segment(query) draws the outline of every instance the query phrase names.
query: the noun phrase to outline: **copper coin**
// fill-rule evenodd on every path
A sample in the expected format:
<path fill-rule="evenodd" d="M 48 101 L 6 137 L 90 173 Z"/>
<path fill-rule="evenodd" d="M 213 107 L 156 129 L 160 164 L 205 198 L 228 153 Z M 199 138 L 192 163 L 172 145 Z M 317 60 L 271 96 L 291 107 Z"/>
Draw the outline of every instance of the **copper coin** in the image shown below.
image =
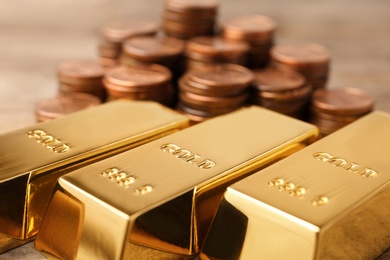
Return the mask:
<path fill-rule="evenodd" d="M 246 102 L 248 95 L 247 93 L 240 94 L 240 95 L 225 97 L 208 96 L 200 95 L 188 92 L 183 92 L 183 91 L 179 93 L 179 98 L 182 102 L 188 106 L 195 108 L 204 109 L 207 111 L 212 111 L 213 108 L 217 109 L 219 108 L 224 110 L 222 111 L 228 110 L 242 106 Z"/>
<path fill-rule="evenodd" d="M 217 10 L 219 2 L 218 0 L 165 0 L 165 8 L 169 10 L 176 11 L 189 11 L 193 12 L 200 11 L 212 11 L 212 12 Z"/>
<path fill-rule="evenodd" d="M 48 120 L 61 117 L 84 109 L 95 106 L 100 104 L 101 102 L 98 98 L 92 95 L 81 93 L 74 93 L 70 94 L 64 95 L 43 100 L 38 103 L 36 107 L 36 115 L 39 121 Z"/>
<path fill-rule="evenodd" d="M 306 65 L 311 64 L 309 65 L 324 64 L 329 63 L 330 59 L 330 54 L 329 50 L 325 47 L 321 45 L 312 43 L 306 43 L 302 44 L 289 44 L 277 45 L 272 48 L 270 54 L 272 58 L 279 62 L 283 63 L 297 66 Z"/>
<path fill-rule="evenodd" d="M 121 42 L 124 40 L 136 35 L 150 35 L 155 34 L 158 30 L 158 24 L 152 21 L 141 19 L 121 18 L 123 19 L 116 19 L 108 21 L 102 28 L 102 32 L 104 36 L 112 41 L 117 42 Z"/>
<path fill-rule="evenodd" d="M 119 65 L 119 60 L 115 58 L 111 58 L 99 57 L 98 62 L 103 68 L 108 69 L 106 68 L 111 68 Z"/>
<path fill-rule="evenodd" d="M 368 112 L 372 110 L 374 106 L 374 99 L 364 91 L 354 88 L 345 88 L 341 89 L 318 89 L 314 91 L 312 99 L 312 106 L 321 111 L 326 113 L 338 115 L 354 115 L 363 114 Z"/>
<path fill-rule="evenodd" d="M 233 85 L 212 87 L 189 80 L 186 74 L 180 78 L 179 81 L 179 89 L 193 93 L 201 95 L 210 96 L 219 96 L 221 97 L 226 96 L 232 96 L 241 94 L 249 88 L 247 86 Z"/>
<path fill-rule="evenodd" d="M 260 15 L 249 15 L 237 17 L 222 23 L 222 34 L 224 37 L 236 39 L 247 40 L 251 41 L 255 40 L 259 40 L 269 39 L 273 37 L 273 33 L 276 29 L 276 22 L 269 17 Z"/>
<path fill-rule="evenodd" d="M 71 84 L 81 84 L 79 85 L 88 84 L 100 84 L 104 74 L 104 70 L 102 66 L 98 62 L 94 60 L 74 60 L 72 61 L 61 62 L 58 67 L 58 80 L 61 82 Z"/>
<path fill-rule="evenodd" d="M 137 36 L 125 41 L 123 45 L 123 50 L 126 55 L 137 58 L 142 60 L 151 61 L 162 59 L 169 57 L 179 56 L 183 53 L 185 45 L 183 41 L 176 39 L 168 37 L 139 36 Z"/>
<path fill-rule="evenodd" d="M 238 86 L 248 86 L 253 81 L 254 77 L 253 73 L 248 69 L 242 66 L 238 65 L 226 64 L 227 65 L 222 65 L 206 70 L 195 70 L 191 71 L 187 74 L 189 80 L 212 87 Z"/>
<path fill-rule="evenodd" d="M 230 57 L 239 55 L 240 56 L 245 55 L 249 49 L 249 45 L 243 42 L 225 40 L 219 37 L 200 36 L 194 38 L 187 42 L 186 53 L 191 52 L 203 54 L 210 56 L 226 56 Z"/>
<path fill-rule="evenodd" d="M 293 72 L 286 72 L 278 70 L 269 67 L 262 70 L 255 70 L 254 73 L 255 77 L 254 84 L 257 89 L 261 91 L 279 92 L 289 90 L 293 90 L 302 87 L 306 82 L 305 78 L 301 74 Z"/>
<path fill-rule="evenodd" d="M 204 24 L 213 25 L 215 22 L 215 13 L 210 13 L 212 14 L 202 12 L 194 13 L 195 14 L 188 13 L 172 12 L 174 11 L 165 10 L 163 13 L 163 20 L 167 20 L 179 22 L 192 25 L 199 24 Z"/>
<path fill-rule="evenodd" d="M 165 85 L 170 82 L 172 76 L 170 71 L 166 67 L 155 64 L 145 66 L 124 66 L 124 65 L 113 68 L 107 71 L 105 75 L 105 82 L 120 86 L 129 87 L 139 88 L 148 87 L 158 87 L 162 85 Z"/>

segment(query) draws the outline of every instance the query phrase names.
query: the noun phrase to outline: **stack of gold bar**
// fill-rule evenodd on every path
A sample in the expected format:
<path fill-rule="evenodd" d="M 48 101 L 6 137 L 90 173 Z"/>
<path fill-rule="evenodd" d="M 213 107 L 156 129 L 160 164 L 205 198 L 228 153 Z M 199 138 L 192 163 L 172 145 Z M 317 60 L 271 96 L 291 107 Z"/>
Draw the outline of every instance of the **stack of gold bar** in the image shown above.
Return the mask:
<path fill-rule="evenodd" d="M 266 66 L 269 60 L 269 52 L 274 43 L 273 37 L 277 26 L 275 21 L 269 17 L 258 15 L 248 15 L 234 18 L 226 21 L 221 24 L 221 36 L 226 39 L 242 41 L 248 43 L 250 47 L 248 53 L 247 66 L 251 68 L 260 68 Z"/>
<path fill-rule="evenodd" d="M 283 71 L 277 70 L 269 66 L 268 68 L 260 70 L 254 70 L 255 79 L 253 84 L 252 99 L 252 103 L 278 112 L 284 114 L 298 118 L 302 118 L 305 106 L 310 99 L 311 91 L 311 86 L 306 83 L 306 79 L 300 74 L 292 71 Z"/>
<path fill-rule="evenodd" d="M 313 93 L 310 111 L 311 113 L 310 118 L 310 122 L 318 126 L 322 135 L 327 135 L 341 128 L 365 115 L 373 110 L 375 101 L 370 95 L 363 91 L 355 88 L 343 88 L 341 89 L 318 89 Z"/>
<path fill-rule="evenodd" d="M 95 96 L 89 94 L 81 93 L 73 93 L 50 98 L 39 101 L 35 108 L 36 120 L 39 122 L 43 122 L 62 117 L 81 110 L 99 105 L 101 102 L 101 100 Z"/>
<path fill-rule="evenodd" d="M 335 133 L 326 137 L 281 161 L 230 186 L 225 193 L 208 234 L 199 259 L 284 259 L 295 260 L 374 259 L 390 246 L 390 177 L 389 173 L 390 163 L 388 156 L 390 149 L 390 115 L 382 112 L 373 112 Z"/>
<path fill-rule="evenodd" d="M 57 75 L 59 83 L 59 94 L 80 93 L 86 93 L 94 95 L 98 97 L 102 100 L 104 100 L 106 95 L 105 90 L 102 83 L 102 79 L 104 75 L 104 70 L 102 66 L 96 61 L 92 60 L 74 60 L 70 61 L 61 62 L 58 67 L 57 71 Z"/>
<path fill-rule="evenodd" d="M 109 96 L 108 100 L 124 99 L 135 100 L 151 100 L 156 101 L 168 106 L 172 105 L 174 98 L 174 89 L 171 83 L 172 75 L 170 71 L 166 67 L 156 64 L 152 64 L 148 65 L 119 66 L 109 69 L 106 73 L 103 82 Z"/>
<path fill-rule="evenodd" d="M 194 123 L 201 121 L 223 114 L 231 112 L 243 106 L 247 102 L 249 86 L 253 80 L 253 73 L 248 69 L 239 65 L 228 64 L 213 67 L 206 70 L 190 70 L 179 80 L 179 102 L 178 109 L 188 115 Z"/>
<path fill-rule="evenodd" d="M 105 67 L 111 67 L 115 66 L 119 64 L 119 60 L 122 50 L 122 42 L 134 36 L 141 35 L 154 35 L 158 30 L 158 25 L 154 22 L 148 20 L 140 19 L 136 19 L 122 18 L 108 21 L 103 27 L 102 29 L 100 41 L 98 48 L 99 60 L 100 64 Z"/>
<path fill-rule="evenodd" d="M 142 102 L 116 101 L 84 110 L 65 117 L 42 123 L 0 136 L 0 253 L 27 242 L 34 238 L 40 228 L 44 214 L 58 177 L 74 170 L 121 152 L 182 129 L 188 125 L 188 118 L 178 113 L 153 102 Z M 75 221 L 68 214 L 69 222 Z M 103 220 L 103 216 L 95 216 Z"/>
<path fill-rule="evenodd" d="M 228 40 L 215 36 L 199 36 L 194 38 L 193 38 L 187 42 L 185 54 L 187 58 L 186 63 L 188 69 L 201 68 L 207 68 L 226 63 L 233 64 L 246 65 L 246 58 L 249 47 L 247 43 Z"/>
<path fill-rule="evenodd" d="M 185 42 L 181 40 L 170 37 L 160 36 L 135 36 L 123 43 L 123 53 L 121 57 L 121 63 L 130 65 L 139 64 L 148 64 L 153 63 L 162 65 L 170 69 L 173 75 L 177 76 L 181 74 L 183 69 L 183 55 L 185 46 Z"/>
<path fill-rule="evenodd" d="M 36 248 L 49 255 L 64 259 L 184 259 L 193 258 L 199 251 L 224 190 L 231 183 L 248 175 L 255 171 L 283 158 L 313 142 L 318 137 L 318 129 L 314 126 L 259 107 L 250 107 L 213 119 L 159 139 L 131 150 L 75 171 L 60 178 L 45 216 L 35 244 Z"/>
<path fill-rule="evenodd" d="M 218 8 L 218 0 L 164 0 L 164 7 L 162 27 L 166 35 L 180 39 L 189 39 L 196 36 L 213 34 Z"/>
<path fill-rule="evenodd" d="M 271 50 L 270 55 L 271 56 L 270 65 L 278 69 L 298 72 L 305 76 L 310 84 L 314 89 L 321 88 L 325 88 L 328 78 L 331 56 L 327 48 L 321 45 L 312 43 L 306 43 L 304 44 L 282 44 L 274 46 Z"/>

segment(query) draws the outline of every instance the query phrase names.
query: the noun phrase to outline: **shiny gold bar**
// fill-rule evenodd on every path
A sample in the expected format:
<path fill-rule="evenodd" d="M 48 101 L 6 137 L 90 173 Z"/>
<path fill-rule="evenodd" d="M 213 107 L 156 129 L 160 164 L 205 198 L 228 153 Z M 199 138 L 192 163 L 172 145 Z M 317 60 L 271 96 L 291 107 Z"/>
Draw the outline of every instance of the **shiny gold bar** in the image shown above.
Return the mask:
<path fill-rule="evenodd" d="M 37 249 L 63 259 L 144 259 L 153 256 L 159 259 L 182 259 L 197 254 L 225 188 L 232 182 L 249 174 L 300 149 L 315 140 L 318 135 L 318 129 L 314 126 L 259 107 L 250 107 L 227 115 L 212 119 L 116 156 L 73 172 L 59 179 L 56 191 L 49 206 L 35 244 Z"/>
<path fill-rule="evenodd" d="M 225 193 L 200 255 L 200 259 L 322 259 L 373 259 L 390 246 L 390 191 L 389 187 L 390 153 L 390 115 L 382 112 L 374 112 L 363 118 L 275 164 L 229 187 Z"/>
<path fill-rule="evenodd" d="M 40 124 L 6 134 L 0 136 L 0 253 L 26 242 L 36 235 L 58 177 L 72 170 L 142 144 L 146 142 L 174 132 L 189 125 L 188 119 L 183 115 L 152 102 L 139 102 L 119 101 L 109 103 L 79 112 L 63 118 Z"/>

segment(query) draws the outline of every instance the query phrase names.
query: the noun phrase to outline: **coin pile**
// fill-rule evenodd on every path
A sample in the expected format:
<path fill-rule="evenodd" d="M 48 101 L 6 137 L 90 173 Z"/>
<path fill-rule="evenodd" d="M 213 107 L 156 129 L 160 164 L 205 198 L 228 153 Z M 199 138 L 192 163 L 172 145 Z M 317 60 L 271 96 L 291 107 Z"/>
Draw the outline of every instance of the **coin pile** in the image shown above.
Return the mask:
<path fill-rule="evenodd" d="M 61 62 L 58 67 L 57 71 L 57 75 L 59 83 L 59 94 L 80 93 L 86 93 L 94 95 L 98 97 L 102 100 L 104 100 L 106 95 L 104 87 L 102 81 L 104 74 L 104 69 L 97 61 L 93 60 L 74 60 L 70 61 Z"/>
<path fill-rule="evenodd" d="M 294 72 L 281 71 L 270 67 L 262 70 L 254 70 L 255 79 L 253 85 L 252 98 L 252 102 L 257 105 L 270 109 L 283 114 L 298 118 L 302 118 L 304 109 L 310 98 L 311 88 L 306 82 L 305 78 L 301 74 Z"/>
<path fill-rule="evenodd" d="M 227 65 L 222 65 L 207 69 L 202 70 L 198 69 L 189 71 L 180 78 L 179 83 L 179 100 L 178 109 L 188 115 L 193 123 L 200 122 L 213 117 L 233 111 L 245 105 L 248 95 L 249 86 L 253 79 L 253 73 L 245 67 L 238 65 L 229 64 Z"/>
<path fill-rule="evenodd" d="M 234 18 L 226 21 L 221 24 L 221 36 L 226 39 L 242 41 L 248 43 L 250 47 L 248 53 L 248 57 L 247 66 L 250 68 L 261 68 L 267 65 L 269 58 L 269 52 L 274 42 L 273 38 L 276 27 L 276 22 L 272 19 L 266 16 L 256 15 L 248 15 Z"/>
<path fill-rule="evenodd" d="M 102 66 L 107 67 L 111 67 L 115 66 L 119 64 L 119 58 L 121 54 L 122 46 L 123 41 L 137 35 L 154 35 L 158 30 L 158 25 L 152 21 L 144 20 L 140 20 L 128 19 L 124 18 L 122 19 L 118 19 L 112 20 L 108 22 L 103 26 L 101 34 L 100 42 L 98 47 L 99 61 Z"/>
<path fill-rule="evenodd" d="M 217 14 L 218 4 L 218 0 L 164 0 L 164 6 L 162 28 L 166 35 L 180 39 L 189 39 L 196 36 L 213 34 Z"/>
<path fill-rule="evenodd" d="M 149 65 L 118 66 L 107 71 L 103 80 L 104 85 L 109 95 L 108 100 L 124 99 L 137 100 L 149 100 L 156 101 L 168 106 L 171 106 L 174 98 L 174 90 L 171 83 L 171 72 L 166 67 L 156 64 Z"/>
<path fill-rule="evenodd" d="M 249 47 L 247 43 L 234 41 L 230 41 L 219 37 L 213 36 L 198 36 L 188 41 L 187 44 L 185 54 L 187 58 L 186 63 L 188 69 L 194 69 L 199 68 L 212 67 L 216 65 L 228 63 L 235 64 L 246 65 L 246 57 Z"/>
<path fill-rule="evenodd" d="M 42 100 L 36 105 L 35 113 L 37 122 L 43 122 L 51 120 L 57 118 L 94 106 L 98 105 L 102 102 L 98 98 L 92 95 L 83 93 L 73 93 Z"/>
<path fill-rule="evenodd" d="M 327 48 L 318 44 L 307 43 L 303 44 L 289 44 L 277 45 L 272 48 L 270 52 L 271 59 L 269 64 L 277 69 L 294 71 L 298 72 L 305 76 L 308 81 L 313 88 L 313 89 L 324 88 L 328 79 L 331 55 Z"/>
<path fill-rule="evenodd" d="M 181 74 L 182 68 L 182 61 L 185 45 L 184 41 L 179 40 L 171 37 L 159 36 L 136 36 L 123 42 L 123 53 L 121 59 L 121 63 L 126 65 L 143 64 L 148 64 L 153 63 L 162 65 L 170 69 L 173 75 L 177 75 Z"/>
<path fill-rule="evenodd" d="M 322 135 L 327 135 L 360 118 L 373 110 L 374 104 L 374 99 L 369 95 L 363 91 L 355 88 L 343 88 L 341 89 L 318 89 L 314 91 L 312 98 L 310 122 L 318 126 Z"/>

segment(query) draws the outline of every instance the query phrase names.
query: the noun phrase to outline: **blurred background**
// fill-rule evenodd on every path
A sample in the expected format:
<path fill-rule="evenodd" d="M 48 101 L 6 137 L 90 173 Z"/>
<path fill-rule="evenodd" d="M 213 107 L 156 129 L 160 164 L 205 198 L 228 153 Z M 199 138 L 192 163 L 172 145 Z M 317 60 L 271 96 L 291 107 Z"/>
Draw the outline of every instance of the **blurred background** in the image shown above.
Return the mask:
<path fill-rule="evenodd" d="M 111 18 L 126 17 L 139 17 L 160 21 L 163 7 L 163 0 L 86 0 L 82 1 L 16 0 L 1 0 L 0 5 L 0 133 L 24 127 L 35 122 L 34 107 L 39 100 L 54 96 L 57 90 L 56 69 L 59 62 L 72 59 L 97 57 L 98 32 L 102 24 Z M 364 90 L 373 95 L 377 101 L 376 109 L 390 111 L 390 1 L 386 0 L 369 1 L 365 0 L 329 0 L 325 1 L 315 0 L 244 0 L 240 1 L 228 0 L 220 0 L 219 20 L 242 14 L 261 14 L 269 16 L 277 21 L 276 43 L 303 42 L 316 42 L 324 45 L 331 50 L 333 57 L 328 87 L 356 87 Z"/>

